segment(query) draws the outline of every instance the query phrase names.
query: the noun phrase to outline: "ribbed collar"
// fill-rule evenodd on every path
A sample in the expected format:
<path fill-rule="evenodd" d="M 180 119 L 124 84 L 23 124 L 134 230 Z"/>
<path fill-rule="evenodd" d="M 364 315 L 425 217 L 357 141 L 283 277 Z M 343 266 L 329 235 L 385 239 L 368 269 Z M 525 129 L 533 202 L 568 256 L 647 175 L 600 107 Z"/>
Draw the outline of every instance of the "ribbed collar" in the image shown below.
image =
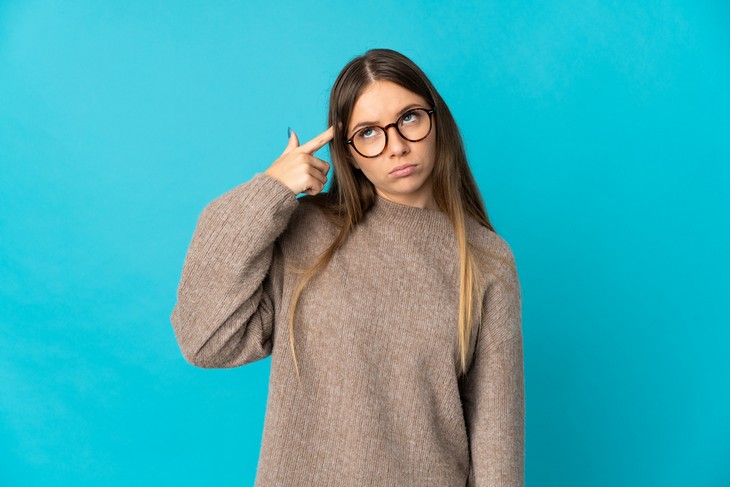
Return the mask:
<path fill-rule="evenodd" d="M 373 205 L 368 212 L 368 219 L 374 224 L 394 225 L 403 230 L 411 231 L 417 234 L 432 233 L 447 235 L 453 234 L 453 228 L 450 220 L 446 214 L 439 210 L 419 208 L 404 204 L 397 203 L 384 198 L 376 193 L 376 199 Z"/>

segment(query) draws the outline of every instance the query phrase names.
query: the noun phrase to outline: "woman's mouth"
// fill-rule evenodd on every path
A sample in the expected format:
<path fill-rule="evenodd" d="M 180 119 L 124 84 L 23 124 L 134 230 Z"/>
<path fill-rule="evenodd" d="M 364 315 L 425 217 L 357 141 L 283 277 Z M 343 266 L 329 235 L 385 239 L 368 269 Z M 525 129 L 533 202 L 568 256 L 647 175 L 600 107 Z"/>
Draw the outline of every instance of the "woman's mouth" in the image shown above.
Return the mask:
<path fill-rule="evenodd" d="M 399 166 L 390 172 L 390 175 L 396 177 L 402 177 L 410 175 L 414 172 L 416 166 L 413 164 L 408 164 Z"/>

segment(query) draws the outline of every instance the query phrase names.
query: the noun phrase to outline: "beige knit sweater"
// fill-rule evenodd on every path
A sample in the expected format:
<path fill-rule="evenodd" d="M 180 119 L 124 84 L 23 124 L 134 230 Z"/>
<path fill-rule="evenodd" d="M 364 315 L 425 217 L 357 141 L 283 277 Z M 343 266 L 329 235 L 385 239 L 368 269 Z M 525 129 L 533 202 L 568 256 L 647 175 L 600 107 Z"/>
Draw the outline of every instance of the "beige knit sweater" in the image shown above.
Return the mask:
<path fill-rule="evenodd" d="M 207 368 L 237 367 L 272 355 L 267 407 L 255 486 L 524 486 L 524 388 L 520 290 L 513 254 L 504 239 L 468 218 L 468 236 L 474 243 L 506 257 L 510 265 L 492 268 L 491 274 L 500 276 L 508 285 L 491 278 L 483 299 L 483 314 L 466 378 L 457 379 L 458 253 L 451 223 L 443 212 L 395 203 L 380 197 L 322 274 L 315 276 L 303 290 L 295 316 L 295 343 L 302 383 L 300 387 L 290 349 L 287 313 L 296 276 L 283 266 L 283 258 L 315 258 L 336 235 L 336 229 L 306 197 L 300 199 L 284 184 L 264 173 L 260 173 L 207 204 L 200 216 L 185 259 L 171 321 L 182 353 L 192 365 Z"/>

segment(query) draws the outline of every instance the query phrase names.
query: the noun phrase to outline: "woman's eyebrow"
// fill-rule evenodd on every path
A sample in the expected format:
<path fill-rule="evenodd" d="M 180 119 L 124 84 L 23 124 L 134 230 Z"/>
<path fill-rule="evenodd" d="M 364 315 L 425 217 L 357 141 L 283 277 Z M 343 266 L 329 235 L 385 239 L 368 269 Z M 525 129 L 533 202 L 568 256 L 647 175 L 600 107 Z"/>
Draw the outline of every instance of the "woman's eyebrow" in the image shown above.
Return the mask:
<path fill-rule="evenodd" d="M 412 103 L 404 107 L 398 112 L 396 116 L 398 117 L 404 113 L 406 111 L 411 108 L 415 107 L 419 107 L 422 105 L 419 103 Z M 374 121 L 365 121 L 359 123 L 353 127 L 353 131 L 357 130 L 360 126 L 378 125 L 378 122 Z"/>

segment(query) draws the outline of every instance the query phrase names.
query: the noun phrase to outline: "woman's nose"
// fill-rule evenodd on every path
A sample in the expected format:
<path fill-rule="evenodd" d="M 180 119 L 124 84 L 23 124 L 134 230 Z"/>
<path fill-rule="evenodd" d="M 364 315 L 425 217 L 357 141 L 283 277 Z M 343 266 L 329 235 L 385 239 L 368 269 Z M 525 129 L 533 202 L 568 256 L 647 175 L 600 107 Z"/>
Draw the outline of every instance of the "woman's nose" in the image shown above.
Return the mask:
<path fill-rule="evenodd" d="M 388 127 L 388 152 L 395 154 L 401 154 L 407 152 L 408 148 L 406 141 L 400 134 L 397 130 L 395 126 Z"/>

